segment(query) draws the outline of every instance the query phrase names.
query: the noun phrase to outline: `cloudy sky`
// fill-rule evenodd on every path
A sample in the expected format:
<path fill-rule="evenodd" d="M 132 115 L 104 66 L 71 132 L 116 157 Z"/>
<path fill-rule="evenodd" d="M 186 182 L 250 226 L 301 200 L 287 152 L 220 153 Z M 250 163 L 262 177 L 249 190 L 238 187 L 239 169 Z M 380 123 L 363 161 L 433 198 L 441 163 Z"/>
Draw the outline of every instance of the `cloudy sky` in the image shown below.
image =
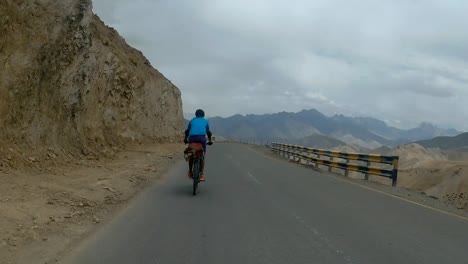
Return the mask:
<path fill-rule="evenodd" d="M 468 11 L 468 1 L 454 0 L 279 0 L 94 0 L 94 11 L 109 25 L 117 29 L 129 44 L 141 50 L 156 68 L 182 90 L 184 111 L 190 113 L 202 106 L 210 116 L 256 113 L 268 113 L 315 108 L 329 115 L 336 114 L 371 116 L 387 121 L 391 125 L 406 128 L 415 126 L 425 120 L 443 127 L 452 127 L 468 131 Z"/>

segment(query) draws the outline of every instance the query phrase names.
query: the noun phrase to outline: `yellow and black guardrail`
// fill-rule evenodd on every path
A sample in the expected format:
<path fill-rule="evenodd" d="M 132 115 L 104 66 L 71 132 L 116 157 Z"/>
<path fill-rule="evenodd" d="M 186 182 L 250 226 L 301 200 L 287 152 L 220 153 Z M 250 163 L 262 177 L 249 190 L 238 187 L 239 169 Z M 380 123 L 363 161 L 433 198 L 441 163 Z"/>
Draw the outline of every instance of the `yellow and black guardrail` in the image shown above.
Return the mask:
<path fill-rule="evenodd" d="M 298 159 L 299 162 L 303 161 L 315 163 L 315 166 L 322 165 L 328 166 L 330 172 L 332 167 L 344 170 L 347 177 L 349 171 L 353 171 L 360 172 L 365 174 L 365 179 L 368 180 L 369 174 L 381 176 L 392 179 L 392 187 L 397 185 L 399 156 L 387 156 L 372 154 L 367 154 L 351 153 L 332 151 L 310 148 L 302 146 L 293 145 L 278 143 L 272 143 L 271 148 L 273 151 L 281 155 L 288 155 L 288 158 Z M 370 167 L 372 163 L 392 165 L 392 169 L 385 169 L 374 167 Z M 350 160 L 366 162 L 366 166 L 354 164 L 349 164 Z M 346 160 L 346 163 L 333 161 L 334 158 L 338 158 Z M 327 160 L 321 159 L 322 155 L 330 158 Z M 310 156 L 315 154 L 315 157 Z"/>

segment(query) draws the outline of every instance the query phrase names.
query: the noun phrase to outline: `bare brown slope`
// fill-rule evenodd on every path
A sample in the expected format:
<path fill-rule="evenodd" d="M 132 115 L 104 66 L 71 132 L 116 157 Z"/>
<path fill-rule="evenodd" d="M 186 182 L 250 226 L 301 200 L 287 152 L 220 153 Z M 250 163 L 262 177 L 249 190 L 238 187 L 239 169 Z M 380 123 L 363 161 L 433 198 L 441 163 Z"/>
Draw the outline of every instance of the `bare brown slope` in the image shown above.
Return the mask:
<path fill-rule="evenodd" d="M 59 1 L 47 0 L 35 1 L 1 0 L 0 5 L 0 105 L 0 154 L 2 157 L 24 153 L 24 149 L 30 146 L 68 149 L 86 154 L 132 140 L 159 140 L 170 141 L 175 138 L 183 123 L 181 96 L 179 89 L 153 68 L 142 53 L 128 46 L 122 37 L 114 30 L 105 26 L 97 16 L 93 14 L 91 0 L 63 0 Z M 0 167 L 11 165 L 10 159 L 0 159 Z M 11 144 L 20 148 L 8 149 Z"/>
<path fill-rule="evenodd" d="M 464 161 L 450 161 L 444 153 L 438 148 L 428 149 L 415 143 L 401 146 L 384 153 L 388 155 L 396 155 L 400 157 L 399 178 L 398 186 L 426 193 L 431 196 L 441 199 L 446 203 L 451 204 L 460 209 L 468 209 L 468 162 Z"/>

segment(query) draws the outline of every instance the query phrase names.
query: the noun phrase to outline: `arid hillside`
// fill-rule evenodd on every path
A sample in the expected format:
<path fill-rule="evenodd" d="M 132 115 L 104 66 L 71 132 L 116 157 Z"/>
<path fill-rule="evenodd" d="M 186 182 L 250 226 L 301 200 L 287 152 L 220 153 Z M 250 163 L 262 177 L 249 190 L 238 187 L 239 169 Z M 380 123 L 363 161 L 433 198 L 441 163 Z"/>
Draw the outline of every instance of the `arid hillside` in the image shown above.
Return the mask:
<path fill-rule="evenodd" d="M 178 135 L 183 123 L 181 94 L 178 88 L 152 67 L 142 53 L 129 46 L 115 30 L 106 26 L 92 11 L 92 4 L 90 0 L 65 0 L 61 1 L 43 0 L 34 1 L 2 0 L 0 6 L 0 101 L 0 167 L 14 167 L 19 163 L 41 159 L 41 155 L 48 158 L 58 156 L 60 152 L 79 153 L 85 155 L 95 154 L 99 155 L 110 147 L 121 146 L 125 143 L 134 140 L 172 141 Z M 40 152 L 36 157 L 30 157 L 34 151 Z M 40 151 L 44 147 L 47 151 Z"/>
<path fill-rule="evenodd" d="M 179 144 L 183 123 L 181 91 L 151 65 L 141 52 L 129 46 L 115 30 L 106 26 L 92 11 L 92 3 L 88 0 L 30 0 L 0 0 L 0 235 L 0 263 L 60 263 L 59 255 L 68 252 L 69 248 L 86 237 L 98 225 L 103 223 L 142 190 L 160 178 L 182 152 L 183 144 Z"/>
<path fill-rule="evenodd" d="M 468 209 L 468 160 L 450 160 L 448 155 L 438 148 L 426 148 L 418 144 L 413 143 L 395 148 L 388 151 L 383 154 L 400 156 L 399 177 L 398 186 L 426 193 L 428 195 L 453 205 L 460 209 Z"/>

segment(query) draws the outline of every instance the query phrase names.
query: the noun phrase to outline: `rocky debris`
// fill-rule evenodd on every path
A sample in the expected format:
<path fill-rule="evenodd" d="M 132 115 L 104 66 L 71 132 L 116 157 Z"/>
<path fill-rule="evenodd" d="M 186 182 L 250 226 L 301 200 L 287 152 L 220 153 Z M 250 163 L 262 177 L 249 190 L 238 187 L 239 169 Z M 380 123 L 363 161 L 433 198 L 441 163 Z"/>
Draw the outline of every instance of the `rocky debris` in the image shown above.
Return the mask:
<path fill-rule="evenodd" d="M 445 195 L 442 198 L 445 204 L 454 206 L 458 209 L 468 209 L 468 192 L 464 192 L 462 193 L 453 193 Z"/>
<path fill-rule="evenodd" d="M 135 183 L 145 182 L 147 179 L 147 178 L 141 175 L 137 174 L 136 175 L 132 175 L 130 179 L 129 180 L 130 182 Z"/>
<path fill-rule="evenodd" d="M 116 193 L 117 191 L 110 187 L 104 186 L 106 187 L 103 187 L 101 188 L 109 191 L 113 193 Z"/>
<path fill-rule="evenodd" d="M 462 168 L 457 168 L 452 172 L 452 176 L 451 174 L 452 178 L 453 176 L 457 176 L 461 174 L 463 170 Z"/>

